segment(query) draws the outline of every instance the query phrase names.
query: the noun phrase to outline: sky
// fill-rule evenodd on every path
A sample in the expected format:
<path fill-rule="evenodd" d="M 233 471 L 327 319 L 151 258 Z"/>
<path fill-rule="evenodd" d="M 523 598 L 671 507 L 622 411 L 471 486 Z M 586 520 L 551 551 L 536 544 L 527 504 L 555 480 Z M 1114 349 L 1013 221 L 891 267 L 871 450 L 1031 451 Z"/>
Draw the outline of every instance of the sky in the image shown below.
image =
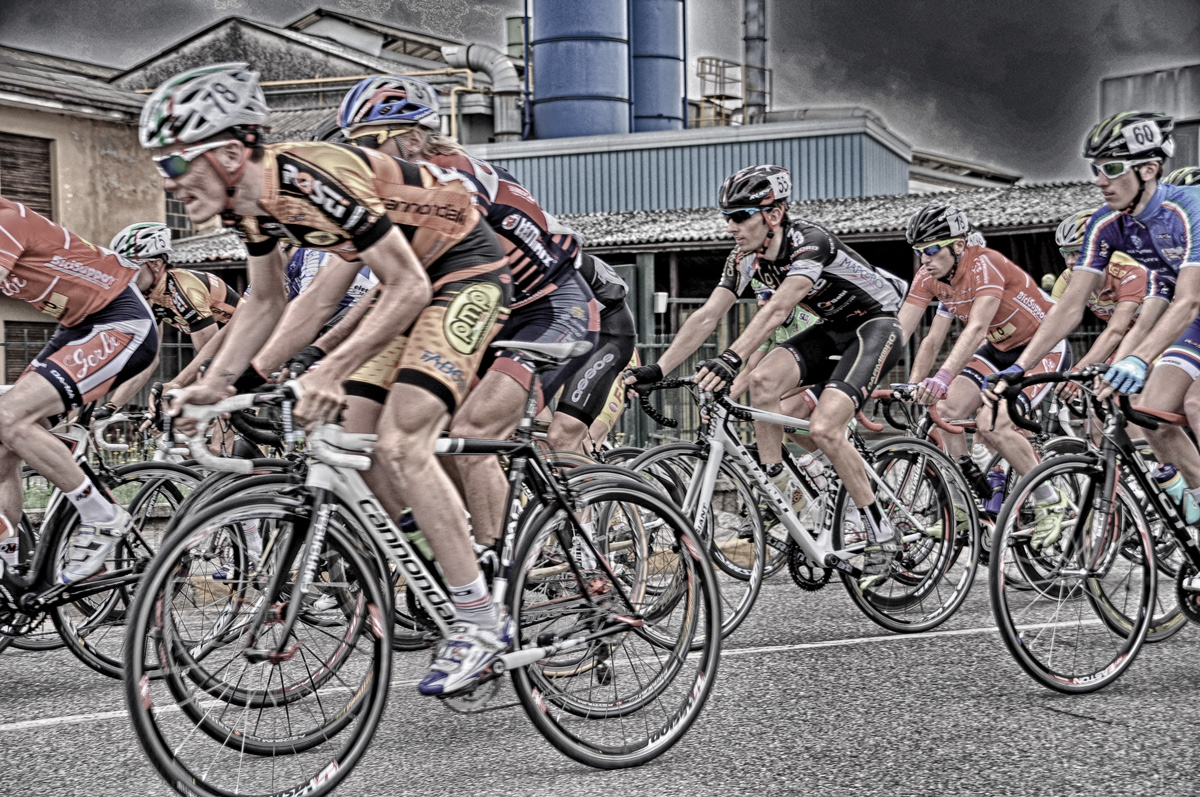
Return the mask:
<path fill-rule="evenodd" d="M 987 164 L 1023 175 L 1028 182 L 1087 178 L 1086 164 L 1079 155 L 1083 137 L 1099 116 L 1099 85 L 1101 78 L 1200 62 L 1200 0 L 767 0 L 768 67 L 774 70 L 774 109 L 855 105 L 869 108 L 912 147 Z M 318 6 L 450 38 L 504 46 L 504 17 L 522 14 L 523 0 L 63 0 L 48 4 L 27 0 L 0 0 L 0 44 L 117 66 L 129 66 L 225 16 L 239 15 L 281 26 Z M 689 74 L 698 55 L 742 60 L 741 0 L 687 0 Z M 585 0 L 530 0 L 535 13 L 538 2 L 589 2 Z"/>

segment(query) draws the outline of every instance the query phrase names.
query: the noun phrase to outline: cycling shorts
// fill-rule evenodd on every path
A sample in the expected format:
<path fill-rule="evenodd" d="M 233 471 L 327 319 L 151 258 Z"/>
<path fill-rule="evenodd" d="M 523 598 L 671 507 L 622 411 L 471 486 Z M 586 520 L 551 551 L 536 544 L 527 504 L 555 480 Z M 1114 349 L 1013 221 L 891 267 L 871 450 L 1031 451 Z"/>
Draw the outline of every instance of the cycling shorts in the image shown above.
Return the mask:
<path fill-rule="evenodd" d="M 405 333 L 356 371 L 346 383 L 346 394 L 385 403 L 392 383 L 417 385 L 440 398 L 452 414 L 463 401 L 490 342 L 494 339 L 506 320 L 511 296 L 511 279 L 507 268 L 501 260 L 470 267 L 455 269 L 433 286 L 433 299 Z"/>
<path fill-rule="evenodd" d="M 984 389 L 986 377 L 995 374 L 1014 364 L 1024 350 L 1024 346 L 1000 352 L 989 341 L 979 348 L 972 359 L 960 374 L 976 383 L 980 390 Z M 1073 355 L 1065 338 L 1057 345 L 1033 368 L 1026 371 L 1026 375 L 1069 371 L 1073 364 Z M 1023 413 L 1027 413 L 1047 396 L 1055 385 L 1047 383 L 1026 388 L 1018 399 L 1018 405 Z"/>
<path fill-rule="evenodd" d="M 514 310 L 498 338 L 504 340 L 545 343 L 588 341 L 594 351 L 598 342 L 600 327 L 600 308 L 586 284 L 573 270 L 567 274 L 554 291 L 544 295 L 535 301 Z M 508 375 L 527 390 L 532 380 L 533 368 L 516 352 L 511 350 L 489 351 L 480 370 L 480 375 L 492 370 Z M 544 404 L 544 396 L 554 396 L 570 374 L 575 370 L 574 361 L 569 361 L 557 368 L 543 373 L 539 406 Z"/>
<path fill-rule="evenodd" d="M 1200 379 L 1200 317 L 1198 317 L 1171 346 L 1167 348 L 1158 362 L 1161 365 L 1170 365 L 1182 370 L 1190 376 L 1193 381 Z"/>
<path fill-rule="evenodd" d="M 159 340 L 153 312 L 141 293 L 132 283 L 109 304 L 84 318 L 74 327 L 60 327 L 22 375 L 37 373 L 55 387 L 67 411 L 100 398 L 151 366 L 158 350 Z M 58 412 L 53 407 L 46 415 Z"/>
<path fill-rule="evenodd" d="M 603 423 L 608 430 L 612 430 L 624 410 L 628 388 L 625 384 L 623 379 L 617 378 L 612 384 L 601 411 L 592 423 Z M 630 358 L 622 371 L 632 368 L 639 367 L 642 363 L 639 352 L 635 348 Z"/>
<path fill-rule="evenodd" d="M 883 374 L 896 365 L 901 355 L 901 327 L 894 313 L 874 316 L 853 325 L 837 325 L 827 321 L 807 329 L 779 345 L 794 357 L 800 369 L 800 378 L 796 385 L 818 385 L 844 393 L 852 400 L 856 411 L 860 409 Z"/>
<path fill-rule="evenodd" d="M 599 340 L 597 346 L 581 359 L 581 363 L 565 380 L 556 411 L 577 419 L 589 427 L 601 414 L 607 405 L 611 388 L 635 352 L 636 336 L 633 315 L 622 301 L 615 308 L 607 309 L 601 315 Z"/>

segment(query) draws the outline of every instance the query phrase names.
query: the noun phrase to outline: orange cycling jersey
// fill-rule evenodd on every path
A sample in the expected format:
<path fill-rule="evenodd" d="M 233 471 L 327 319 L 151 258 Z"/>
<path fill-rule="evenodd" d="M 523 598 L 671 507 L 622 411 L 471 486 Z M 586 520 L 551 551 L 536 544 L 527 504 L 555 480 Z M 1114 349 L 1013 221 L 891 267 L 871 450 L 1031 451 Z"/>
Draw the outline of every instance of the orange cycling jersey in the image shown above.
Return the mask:
<path fill-rule="evenodd" d="M 23 205 L 0 197 L 0 268 L 5 272 L 0 280 L 0 290 L 8 297 L 29 303 L 67 327 L 75 326 L 88 316 L 104 308 L 118 297 L 138 272 L 138 266 L 105 249 L 95 246 Z"/>
<path fill-rule="evenodd" d="M 1139 305 L 1136 317 L 1147 295 L 1153 295 L 1153 271 L 1148 279 L 1146 267 L 1123 252 L 1114 252 L 1105 268 L 1103 282 L 1099 291 L 1093 291 L 1088 298 L 1086 305 L 1100 320 L 1107 323 L 1115 312 L 1118 302 L 1133 302 Z M 1057 279 L 1051 295 L 1056 302 L 1065 294 L 1073 269 L 1067 267 Z"/>
<path fill-rule="evenodd" d="M 359 261 L 359 253 L 378 242 L 394 226 L 398 227 L 435 283 L 444 275 L 436 266 L 438 260 L 453 248 L 460 254 L 467 254 L 474 244 L 489 255 L 494 236 L 486 229 L 463 178 L 429 163 L 412 163 L 371 150 L 317 142 L 266 145 L 263 162 L 264 179 L 260 204 L 269 215 L 241 218 L 236 225 L 251 255 L 265 255 L 275 247 L 277 238 L 291 240 L 305 247 L 330 251 L 351 262 Z"/>
<path fill-rule="evenodd" d="M 224 324 L 228 322 L 239 301 L 238 294 L 214 274 L 178 268 L 164 270 L 146 297 L 157 319 L 190 334 L 215 324 Z"/>
<path fill-rule="evenodd" d="M 966 324 L 974 301 L 978 297 L 994 296 L 1000 298 L 1000 304 L 988 327 L 987 339 L 997 350 L 1004 351 L 1028 344 L 1053 302 L 1043 294 L 1029 274 L 997 251 L 979 246 L 968 246 L 965 250 L 956 273 L 949 284 L 936 278 L 924 267 L 918 268 L 905 303 L 924 307 L 937 298 L 953 316 Z"/>

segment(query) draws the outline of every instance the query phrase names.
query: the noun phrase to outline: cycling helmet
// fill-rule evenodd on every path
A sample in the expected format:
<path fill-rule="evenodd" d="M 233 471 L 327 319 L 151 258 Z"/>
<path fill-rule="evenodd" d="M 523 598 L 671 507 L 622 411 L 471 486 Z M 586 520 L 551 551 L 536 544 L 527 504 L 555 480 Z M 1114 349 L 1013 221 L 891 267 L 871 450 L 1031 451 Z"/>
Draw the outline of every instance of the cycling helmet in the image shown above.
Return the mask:
<path fill-rule="evenodd" d="M 911 216 L 906 231 L 906 240 L 911 245 L 926 241 L 934 241 L 967 236 L 971 231 L 967 214 L 953 205 L 944 205 L 933 203 L 926 206 Z"/>
<path fill-rule="evenodd" d="M 727 210 L 766 207 L 786 202 L 790 196 L 792 185 L 789 172 L 782 167 L 773 165 L 760 165 L 745 168 L 729 176 L 724 182 L 720 190 L 719 203 L 721 210 Z"/>
<path fill-rule="evenodd" d="M 423 126 L 440 132 L 441 124 L 438 112 L 439 102 L 436 90 L 429 84 L 419 80 L 398 76 L 380 76 L 362 80 L 351 89 L 344 98 L 338 111 L 337 120 L 345 135 L 349 136 L 353 128 L 364 125 L 405 123 Z"/>
<path fill-rule="evenodd" d="M 1185 167 L 1174 170 L 1161 181 L 1162 183 L 1180 186 L 1189 186 L 1200 185 L 1200 167 L 1193 166 L 1191 167 Z"/>
<path fill-rule="evenodd" d="M 132 224 L 121 230 L 112 240 L 109 248 L 115 253 L 136 262 L 167 256 L 172 250 L 171 239 L 171 231 L 165 224 L 156 222 Z"/>
<path fill-rule="evenodd" d="M 1172 117 L 1165 114 L 1152 112 L 1129 111 L 1110 116 L 1094 127 L 1085 139 L 1084 157 L 1090 159 L 1104 158 L 1162 160 L 1171 157 L 1174 151 L 1174 142 L 1171 136 L 1174 124 Z"/>
<path fill-rule="evenodd" d="M 251 71 L 247 63 L 227 63 L 193 69 L 175 76 L 160 85 L 150 96 L 143 108 L 139 128 L 139 140 L 144 149 L 194 143 L 227 131 L 248 145 L 258 142 L 258 129 L 268 124 L 270 112 L 258 82 L 259 73 Z"/>
<path fill-rule="evenodd" d="M 311 141 L 331 143 L 337 144 L 345 142 L 345 137 L 336 119 L 330 118 L 320 124 L 311 134 Z"/>
<path fill-rule="evenodd" d="M 1076 249 L 1081 247 L 1087 225 L 1094 211 L 1090 210 L 1083 210 L 1069 216 L 1062 221 L 1057 229 L 1055 236 L 1057 246 L 1063 249 Z"/>

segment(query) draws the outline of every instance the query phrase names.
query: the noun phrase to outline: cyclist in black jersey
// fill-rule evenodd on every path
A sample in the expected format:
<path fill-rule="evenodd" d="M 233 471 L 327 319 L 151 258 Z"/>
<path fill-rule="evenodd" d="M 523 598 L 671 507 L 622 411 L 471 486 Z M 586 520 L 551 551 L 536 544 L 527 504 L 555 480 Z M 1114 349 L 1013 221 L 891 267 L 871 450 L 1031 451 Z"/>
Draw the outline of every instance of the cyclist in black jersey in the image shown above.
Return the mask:
<path fill-rule="evenodd" d="M 860 455 L 846 438 L 845 430 L 881 376 L 899 360 L 901 332 L 896 315 L 908 286 L 903 280 L 871 264 L 826 229 L 808 220 L 789 218 L 786 204 L 791 186 L 789 173 L 780 166 L 763 165 L 744 169 L 729 177 L 721 188 L 720 205 L 737 246 L 727 260 L 723 276 L 704 306 L 689 318 L 657 363 L 629 370 L 628 383 L 657 381 L 695 352 L 754 278 L 775 291 L 735 342 L 718 356 L 701 363 L 696 378 L 701 388 L 714 390 L 731 385 L 731 395 L 739 395 L 749 386 L 754 407 L 779 413 L 781 396 L 801 384 L 816 384 L 824 387 L 810 420 L 811 439 L 828 457 L 862 514 L 869 537 L 860 588 L 873 587 L 886 580 L 899 545 L 895 534 L 878 507 Z M 798 305 L 822 319 L 822 323 L 797 334 L 766 356 L 753 371 L 738 374 L 742 364 Z M 782 470 L 782 426 L 756 422 L 759 456 L 769 476 L 777 476 Z"/>

